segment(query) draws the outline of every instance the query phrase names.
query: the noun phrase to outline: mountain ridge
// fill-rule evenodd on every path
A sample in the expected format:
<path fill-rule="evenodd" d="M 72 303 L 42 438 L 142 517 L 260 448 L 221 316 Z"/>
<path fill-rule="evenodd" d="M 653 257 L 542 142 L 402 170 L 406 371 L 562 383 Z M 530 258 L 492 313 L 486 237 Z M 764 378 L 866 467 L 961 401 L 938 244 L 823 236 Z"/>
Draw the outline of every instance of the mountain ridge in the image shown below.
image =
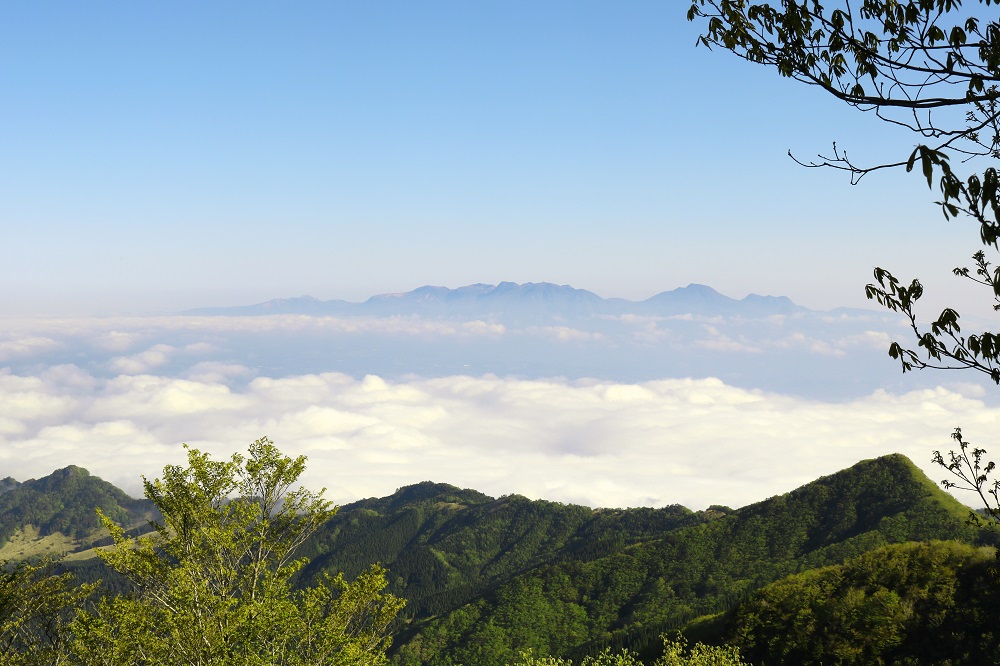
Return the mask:
<path fill-rule="evenodd" d="M 760 588 L 792 574 L 827 567 L 892 544 L 943 539 L 979 545 L 992 538 L 966 524 L 969 509 L 939 488 L 904 455 L 893 454 L 863 461 L 792 490 L 737 509 L 718 506 L 700 512 L 678 505 L 657 508 L 607 509 L 529 499 L 519 495 L 493 497 L 474 490 L 428 481 L 402 486 L 389 496 L 366 498 L 345 505 L 298 552 L 309 561 L 299 574 L 303 582 L 325 573 L 343 572 L 350 579 L 377 561 L 389 569 L 389 591 L 408 599 L 393 649 L 394 665 L 471 663 L 496 666 L 510 663 L 521 649 L 578 657 L 610 646 L 642 649 L 660 634 L 683 627 L 693 619 L 728 609 Z M 49 532 L 82 526 L 78 516 L 93 515 L 93 502 L 110 496 L 126 503 L 111 486 L 80 467 L 68 466 L 40 479 L 29 480 L 0 495 L 0 509 L 15 507 L 22 511 L 0 510 L 0 529 L 10 529 L 12 517 L 29 524 L 23 512 L 28 509 Z M 63 566 L 85 580 L 101 579 L 115 591 L 127 589 L 95 557 L 65 560 Z M 88 535 L 77 535 L 82 549 Z"/>
<path fill-rule="evenodd" d="M 743 314 L 758 316 L 812 311 L 783 296 L 765 296 L 750 294 L 742 299 L 731 298 L 706 285 L 692 283 L 687 286 L 661 292 L 641 301 L 618 298 L 604 298 L 588 290 L 546 282 L 534 283 L 518 283 L 505 281 L 495 285 L 479 283 L 453 288 L 425 285 L 408 292 L 379 294 L 360 302 L 351 302 L 337 299 L 324 301 L 308 296 L 275 299 L 251 305 L 194 308 L 179 313 L 188 316 L 256 316 L 272 314 L 333 315 L 380 315 L 447 314 L 484 316 L 522 313 L 533 314 L 615 315 L 628 314 L 669 316 L 687 314 Z"/>
<path fill-rule="evenodd" d="M 655 509 L 595 509 L 512 496 L 495 498 L 445 485 L 428 483 L 400 488 L 393 503 L 377 497 L 344 506 L 314 543 L 307 574 L 343 570 L 352 575 L 373 560 L 389 567 L 392 591 L 409 599 L 405 625 L 394 651 L 395 664 L 477 663 L 485 666 L 509 663 L 518 650 L 532 648 L 539 654 L 581 655 L 608 646 L 637 646 L 694 618 L 718 610 L 762 586 L 793 573 L 830 565 L 892 543 L 948 538 L 976 544 L 982 537 L 965 523 L 969 510 L 930 481 L 905 455 L 894 454 L 866 460 L 790 491 L 735 510 L 719 507 L 697 512 L 678 506 Z"/>

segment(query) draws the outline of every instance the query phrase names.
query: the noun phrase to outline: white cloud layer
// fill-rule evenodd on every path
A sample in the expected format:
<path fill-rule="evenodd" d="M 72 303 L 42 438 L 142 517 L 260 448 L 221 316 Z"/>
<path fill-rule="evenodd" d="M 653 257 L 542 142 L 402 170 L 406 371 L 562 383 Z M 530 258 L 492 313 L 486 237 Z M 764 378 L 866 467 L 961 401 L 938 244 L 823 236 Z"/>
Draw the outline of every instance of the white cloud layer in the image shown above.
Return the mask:
<path fill-rule="evenodd" d="M 1000 410 L 983 404 L 979 390 L 927 389 L 897 395 L 878 391 L 861 399 L 832 403 L 737 388 L 716 379 L 678 379 L 633 383 L 456 376 L 389 381 L 373 375 L 359 379 L 337 373 L 255 378 L 235 389 L 224 383 L 229 376 L 248 374 L 244 367 L 206 362 L 183 378 L 141 373 L 101 378 L 72 365 L 55 365 L 34 377 L 0 372 L 0 475 L 25 480 L 74 463 L 135 493 L 141 474 L 156 476 L 165 464 L 183 462 L 182 441 L 220 456 L 241 450 L 252 440 L 267 434 L 287 453 L 308 455 L 307 484 L 329 487 L 329 497 L 341 503 L 362 497 L 387 494 L 400 486 L 424 480 L 445 482 L 497 495 L 509 493 L 596 506 L 631 506 L 681 503 L 696 509 L 715 503 L 742 505 L 780 493 L 864 459 L 893 452 L 905 453 L 936 480 L 943 475 L 928 463 L 931 450 L 948 446 L 951 429 L 961 425 L 969 439 L 990 449 Z"/>
<path fill-rule="evenodd" d="M 0 475 L 25 480 L 74 463 L 137 494 L 140 474 L 156 476 L 165 464 L 183 463 L 182 441 L 222 457 L 267 434 L 287 453 L 309 455 L 308 484 L 327 487 L 336 502 L 389 493 L 400 486 L 424 480 L 447 482 L 497 495 L 509 493 L 598 506 L 749 504 L 874 456 L 902 451 L 938 480 L 943 474 L 929 464 L 931 450 L 949 446 L 951 429 L 960 425 L 971 440 L 989 449 L 1000 413 L 1000 401 L 992 387 L 957 383 L 935 388 L 935 382 L 980 379 L 928 373 L 900 376 L 884 350 L 900 330 L 896 321 L 871 313 L 810 314 L 749 319 L 718 316 L 641 317 L 632 315 L 548 324 L 424 319 L 416 317 L 142 317 L 12 318 L 0 321 Z"/>
<path fill-rule="evenodd" d="M 854 311 L 837 314 L 804 312 L 750 318 L 738 315 L 552 317 L 542 322 L 531 320 L 488 321 L 447 317 L 385 316 L 340 317 L 295 315 L 26 318 L 0 318 L 0 365 L 15 374 L 34 375 L 46 367 L 72 363 L 96 378 L 148 374 L 222 383 L 242 390 L 254 376 L 290 377 L 313 373 L 342 372 L 358 378 L 371 373 L 394 381 L 413 375 L 425 377 L 498 374 L 524 378 L 563 377 L 578 379 L 592 377 L 628 383 L 667 378 L 717 377 L 731 386 L 828 400 L 858 399 L 881 387 L 898 393 L 956 380 L 923 372 L 901 377 L 898 364 L 885 354 L 891 340 L 910 337 L 897 316 Z"/>

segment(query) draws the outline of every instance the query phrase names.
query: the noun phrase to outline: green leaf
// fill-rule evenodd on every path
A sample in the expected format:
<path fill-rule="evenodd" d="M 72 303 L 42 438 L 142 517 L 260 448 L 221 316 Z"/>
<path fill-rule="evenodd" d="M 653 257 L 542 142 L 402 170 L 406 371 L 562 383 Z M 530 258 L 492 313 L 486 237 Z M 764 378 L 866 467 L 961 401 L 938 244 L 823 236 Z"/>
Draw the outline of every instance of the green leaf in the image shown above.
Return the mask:
<path fill-rule="evenodd" d="M 933 165 L 930 151 L 924 146 L 919 146 L 920 152 L 922 171 L 927 181 L 928 187 L 932 187 Z"/>

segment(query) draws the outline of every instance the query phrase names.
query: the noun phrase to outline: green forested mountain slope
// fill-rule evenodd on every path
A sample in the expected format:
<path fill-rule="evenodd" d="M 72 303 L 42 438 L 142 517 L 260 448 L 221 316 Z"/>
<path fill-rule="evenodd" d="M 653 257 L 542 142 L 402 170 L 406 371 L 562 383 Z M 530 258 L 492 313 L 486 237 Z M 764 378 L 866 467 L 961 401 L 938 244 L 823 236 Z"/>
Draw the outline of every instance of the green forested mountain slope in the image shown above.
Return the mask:
<path fill-rule="evenodd" d="M 0 480 L 0 494 L 4 493 L 15 488 L 21 484 L 11 477 L 7 477 Z"/>
<path fill-rule="evenodd" d="M 993 548 L 980 548 L 955 542 L 934 541 L 887 546 L 850 559 L 845 563 L 794 575 L 762 588 L 722 619 L 717 638 L 736 644 L 751 663 L 770 666 L 901 664 L 982 665 L 1000 663 L 1000 602 L 996 594 L 997 560 Z"/>
<path fill-rule="evenodd" d="M 303 574 L 309 576 L 321 570 L 345 571 L 350 577 L 376 561 L 389 567 L 394 592 L 409 600 L 404 615 L 409 618 L 428 616 L 450 611 L 503 581 L 545 563 L 564 560 L 589 561 L 682 526 L 699 523 L 704 517 L 680 506 L 652 509 L 607 510 L 542 501 L 534 501 L 515 495 L 495 499 L 471 490 L 462 490 L 449 485 L 426 482 L 401 489 L 390 497 L 363 501 L 343 507 L 306 548 L 312 562 Z"/>
<path fill-rule="evenodd" d="M 133 499 L 113 485 L 89 474 L 88 470 L 70 465 L 43 478 L 18 483 L 8 478 L 2 482 L 6 492 L 0 492 L 0 548 L 15 534 L 28 526 L 37 527 L 40 537 L 59 533 L 83 545 L 98 535 L 100 526 L 95 510 L 99 508 L 118 523 L 127 526 L 139 525 L 152 516 L 152 505 L 146 500 Z"/>
<path fill-rule="evenodd" d="M 324 571 L 344 571 L 350 579 L 376 561 L 389 568 L 390 591 L 409 601 L 393 643 L 396 664 L 491 666 L 512 662 L 520 649 L 533 648 L 536 654 L 575 656 L 606 646 L 639 648 L 659 643 L 658 634 L 684 625 L 693 618 L 733 608 L 769 583 L 816 568 L 839 564 L 889 544 L 944 538 L 978 544 L 984 537 L 965 523 L 969 510 L 941 491 L 902 455 L 866 461 L 788 493 L 735 511 L 722 506 L 695 513 L 679 505 L 658 509 L 599 509 L 507 496 L 495 499 L 475 491 L 426 482 L 401 489 L 389 497 L 364 500 L 343 507 L 299 552 L 312 561 L 300 574 L 304 581 Z M 5 540 L 25 524 L 91 541 L 96 535 L 95 506 L 127 525 L 141 523 L 149 506 L 72 466 L 37 481 L 8 484 L 0 497 L 0 534 Z M 104 578 L 113 591 L 119 589 L 97 559 L 69 564 L 84 579 Z"/>
<path fill-rule="evenodd" d="M 980 536 L 964 523 L 969 510 L 941 491 L 904 457 L 896 455 L 864 462 L 789 493 L 731 512 L 691 512 L 681 507 L 606 511 L 509 497 L 494 500 L 473 492 L 428 483 L 402 490 L 392 497 L 345 507 L 315 544 L 312 572 L 322 568 L 354 570 L 364 562 L 379 561 L 389 567 L 393 592 L 409 599 L 408 624 L 396 639 L 395 660 L 407 664 L 505 664 L 522 648 L 534 648 L 536 653 L 570 655 L 602 644 L 642 646 L 644 641 L 695 616 L 723 609 L 759 587 L 795 572 L 836 563 L 887 544 L 932 539 L 978 540 Z"/>

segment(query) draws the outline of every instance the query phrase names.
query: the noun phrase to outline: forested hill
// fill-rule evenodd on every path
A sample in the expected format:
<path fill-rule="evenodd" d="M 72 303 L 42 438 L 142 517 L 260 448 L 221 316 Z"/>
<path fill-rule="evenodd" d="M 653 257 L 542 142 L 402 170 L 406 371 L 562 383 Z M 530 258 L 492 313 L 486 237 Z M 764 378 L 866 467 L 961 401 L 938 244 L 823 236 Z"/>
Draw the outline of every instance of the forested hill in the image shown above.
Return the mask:
<path fill-rule="evenodd" d="M 790 492 L 732 512 L 721 507 L 697 513 L 678 506 L 661 509 L 602 510 L 509 496 L 496 499 L 450 486 L 426 483 L 404 488 L 390 497 L 347 505 L 311 544 L 313 560 L 307 575 L 321 569 L 355 571 L 374 560 L 389 566 L 393 592 L 408 599 L 405 626 L 396 639 L 394 659 L 401 664 L 504 664 L 528 646 L 544 654 L 577 654 L 606 644 L 642 647 L 648 640 L 697 616 L 727 608 L 752 591 L 792 573 L 836 563 L 887 544 L 934 539 L 978 540 L 981 536 L 965 524 L 969 510 L 940 490 L 904 456 L 894 455 L 864 462 Z"/>
<path fill-rule="evenodd" d="M 0 482 L 0 557 L 9 559 L 21 551 L 39 555 L 30 549 L 30 541 L 41 537 L 60 536 L 65 537 L 60 541 L 50 540 L 48 556 L 87 547 L 100 535 L 100 524 L 96 512 L 98 508 L 114 520 L 127 527 L 140 526 L 153 516 L 152 504 L 147 500 L 134 499 L 113 485 L 91 474 L 85 469 L 72 465 L 41 478 L 19 483 L 10 477 Z M 11 538 L 19 538 L 29 550 L 12 550 Z"/>
<path fill-rule="evenodd" d="M 702 522 L 707 514 L 698 514 L 678 505 L 659 509 L 596 509 L 510 495 L 496 499 L 475 491 L 427 482 L 401 489 L 388 498 L 364 500 L 344 507 L 309 544 L 311 563 L 304 575 L 323 570 L 345 571 L 350 577 L 376 561 L 389 566 L 393 590 L 407 599 L 407 617 L 427 617 L 452 610 L 498 584 L 544 563 L 563 560 L 590 561 L 681 527 Z"/>
<path fill-rule="evenodd" d="M 349 579 L 376 561 L 389 567 L 390 590 L 408 601 L 394 638 L 392 658 L 396 664 L 459 664 L 488 666 L 508 664 L 521 649 L 534 648 L 538 654 L 580 655 L 606 646 L 642 649 L 664 632 L 681 627 L 696 618 L 735 607 L 759 589 L 786 576 L 840 563 L 890 544 L 938 539 L 977 544 L 985 537 L 965 523 L 969 510 L 938 488 L 904 456 L 894 455 L 866 461 L 782 495 L 736 510 L 718 506 L 695 512 L 680 506 L 628 509 L 600 509 L 529 499 L 515 495 L 493 498 L 473 490 L 427 482 L 405 487 L 388 497 L 367 499 L 343 507 L 299 552 L 311 562 L 300 574 L 307 579 L 324 571 L 345 573 Z M 30 525 L 42 540 L 45 534 L 66 536 L 68 550 L 83 550 L 99 536 L 93 510 L 98 507 L 124 524 L 142 524 L 150 508 L 78 467 L 68 467 L 42 479 L 23 482 L 5 481 L 0 496 L 0 536 L 22 538 Z M 96 559 L 66 563 L 85 580 L 103 579 L 115 590 L 114 580 Z"/>

